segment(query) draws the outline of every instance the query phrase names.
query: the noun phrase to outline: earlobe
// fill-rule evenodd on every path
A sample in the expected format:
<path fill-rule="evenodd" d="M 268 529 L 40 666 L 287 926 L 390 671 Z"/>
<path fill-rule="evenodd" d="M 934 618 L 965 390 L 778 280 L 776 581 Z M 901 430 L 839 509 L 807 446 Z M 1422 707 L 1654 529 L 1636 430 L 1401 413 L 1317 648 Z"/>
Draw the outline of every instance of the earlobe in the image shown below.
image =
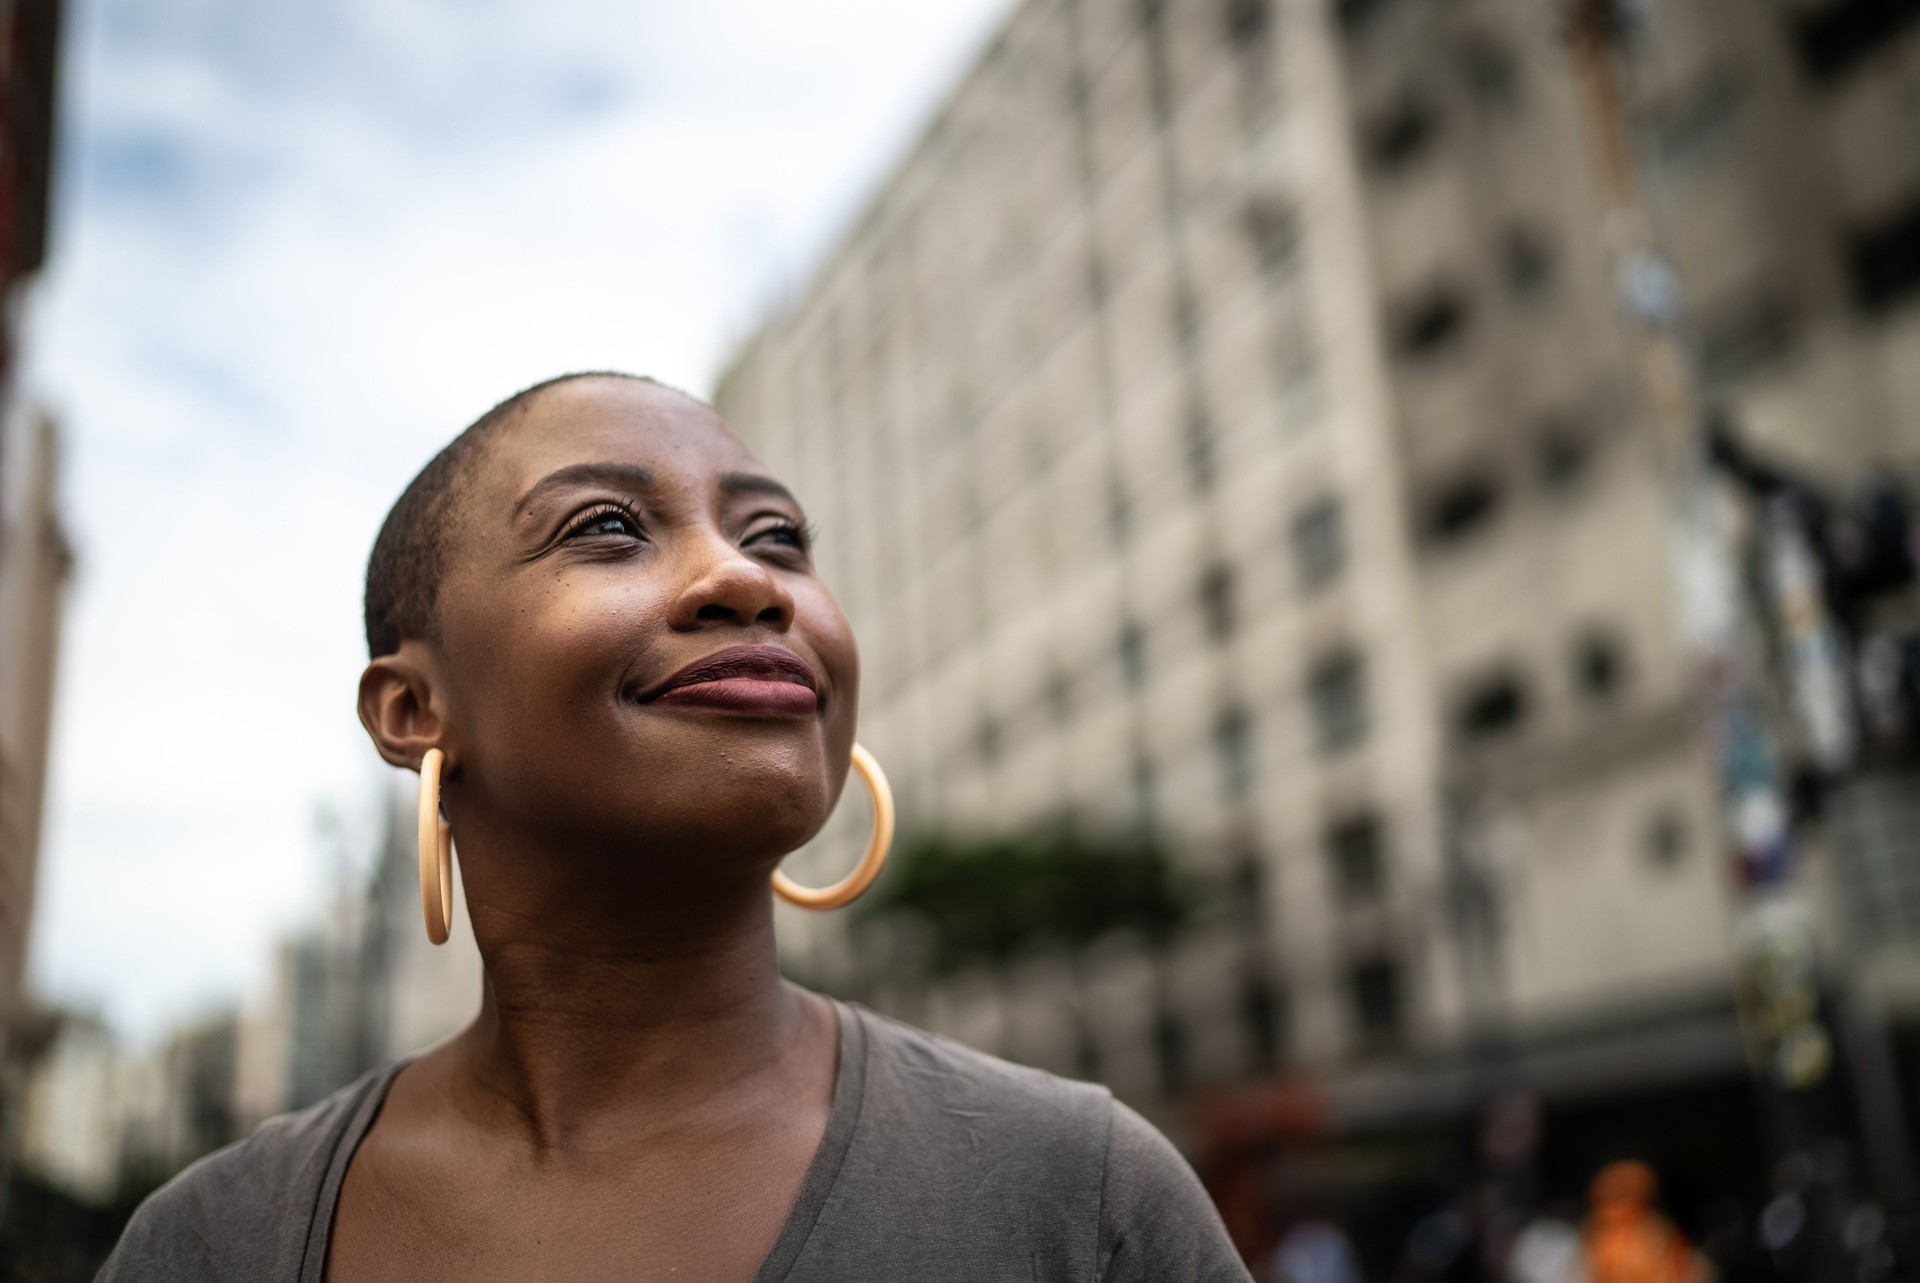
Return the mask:
<path fill-rule="evenodd" d="M 394 766 L 417 770 L 427 749 L 438 746 L 444 748 L 445 723 L 435 706 L 430 673 L 417 655 L 409 654 L 413 643 L 405 643 L 397 653 L 374 659 L 362 673 L 358 690 L 358 710 L 361 722 L 384 760 Z"/>

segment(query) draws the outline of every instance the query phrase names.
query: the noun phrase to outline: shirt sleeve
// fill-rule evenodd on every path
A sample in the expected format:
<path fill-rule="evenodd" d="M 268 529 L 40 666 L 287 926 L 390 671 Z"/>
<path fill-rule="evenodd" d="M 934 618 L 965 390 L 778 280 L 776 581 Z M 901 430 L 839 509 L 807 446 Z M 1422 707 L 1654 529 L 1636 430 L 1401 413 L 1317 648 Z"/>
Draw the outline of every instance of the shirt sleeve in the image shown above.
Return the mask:
<path fill-rule="evenodd" d="M 1214 1206 L 1190 1166 L 1164 1136 L 1126 1105 L 1114 1100 L 1110 1136 L 1102 1192 L 1096 1283 L 1250 1283 L 1250 1276 L 1232 1244 Z"/>

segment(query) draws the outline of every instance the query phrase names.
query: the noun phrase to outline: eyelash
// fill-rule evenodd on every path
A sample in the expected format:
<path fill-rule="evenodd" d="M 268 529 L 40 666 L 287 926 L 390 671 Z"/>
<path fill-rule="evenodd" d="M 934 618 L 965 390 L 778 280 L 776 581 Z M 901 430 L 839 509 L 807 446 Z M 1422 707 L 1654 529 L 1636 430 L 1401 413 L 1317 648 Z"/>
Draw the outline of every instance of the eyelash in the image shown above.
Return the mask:
<path fill-rule="evenodd" d="M 586 511 L 570 524 L 562 539 L 570 539 L 582 536 L 591 527 L 610 518 L 620 518 L 633 527 L 636 535 L 640 534 L 640 524 L 631 512 L 617 504 L 606 504 Z M 797 550 L 804 554 L 810 552 L 816 536 L 816 528 L 813 523 L 782 520 L 757 532 L 756 537 L 771 534 L 786 535 Z"/>
<path fill-rule="evenodd" d="M 790 520 L 783 520 L 763 529 L 758 534 L 780 533 L 788 536 L 797 550 L 804 554 L 811 551 L 817 530 L 811 522 L 794 522 Z"/>
<path fill-rule="evenodd" d="M 584 512 L 569 525 L 562 539 L 571 539 L 582 535 L 593 525 L 614 518 L 622 519 L 632 527 L 636 535 L 640 532 L 640 523 L 627 509 L 615 504 L 604 504 Z"/>

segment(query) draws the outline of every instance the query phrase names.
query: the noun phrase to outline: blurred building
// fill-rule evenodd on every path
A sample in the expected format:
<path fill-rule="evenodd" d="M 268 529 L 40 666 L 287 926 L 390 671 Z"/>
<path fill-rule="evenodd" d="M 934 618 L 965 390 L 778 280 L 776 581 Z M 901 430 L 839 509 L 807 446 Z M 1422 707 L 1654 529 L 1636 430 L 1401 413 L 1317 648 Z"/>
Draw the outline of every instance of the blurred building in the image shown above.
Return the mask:
<path fill-rule="evenodd" d="M 424 937 L 415 860 L 412 789 L 397 789 L 387 800 L 366 885 L 350 872 L 358 862 L 343 862 L 338 894 L 315 921 L 278 943 L 266 985 L 238 1010 L 221 1012 L 182 1024 L 151 1051 L 128 1048 L 97 1019 L 76 1013 L 40 1011 L 29 1031 L 33 1047 L 22 1073 L 15 1153 L 26 1172 L 83 1204 L 101 1208 L 150 1189 L 192 1161 L 246 1135 L 267 1118 L 314 1104 L 382 1061 L 419 1051 L 465 1026 L 480 1004 L 481 971 L 470 922 L 459 912 L 448 945 L 436 949 Z"/>
<path fill-rule="evenodd" d="M 17 1142 L 18 1162 L 31 1174 L 85 1203 L 105 1204 L 129 1189 L 147 1190 L 202 1155 L 239 1137 L 233 1078 L 238 1021 L 230 1014 L 218 1014 L 187 1024 L 149 1053 L 129 1050 L 95 1017 L 62 1011 L 25 1081 Z"/>
<path fill-rule="evenodd" d="M 402 784 L 385 798 L 366 883 L 348 873 L 336 899 L 319 922 L 285 940 L 278 950 L 271 983 L 241 1018 L 235 1065 L 236 1109 L 244 1131 L 275 1113 L 303 1108 L 321 1099 L 385 1060 L 418 1052 L 465 1026 L 479 1007 L 482 972 L 470 923 L 460 911 L 445 946 L 430 945 L 423 928 L 415 846 L 413 789 Z"/>
<path fill-rule="evenodd" d="M 793 917 L 786 939 L 808 973 L 1000 1053 L 1073 1073 L 1079 1021 L 1089 1022 L 1103 1077 L 1179 1130 L 1195 1090 L 1256 1082 L 1281 1062 L 1309 1072 L 1317 1128 L 1396 1135 L 1463 1116 L 1499 1082 L 1547 1092 L 1567 1128 L 1603 1137 L 1625 1126 L 1612 1101 L 1712 1149 L 1715 1128 L 1753 1130 L 1734 1002 L 1715 769 L 1700 729 L 1670 521 L 1674 473 L 1610 269 L 1596 139 L 1555 6 L 1532 0 L 1025 0 L 813 281 L 746 344 L 720 382 L 717 405 L 803 497 L 824 532 L 820 560 L 864 645 L 862 737 L 892 773 L 911 827 L 1021 829 L 1063 814 L 1165 833 L 1191 869 L 1239 892 L 1163 952 L 1118 941 L 1075 963 L 920 981 L 851 945 L 835 919 Z M 1840 484 L 1869 464 L 1920 464 L 1920 148 L 1913 147 L 1920 8 L 1856 1 L 1675 0 L 1641 6 L 1626 103 L 1656 218 L 1686 287 L 1687 330 L 1710 389 L 1783 461 Z M 1719 1136 L 1734 1173 L 1754 1156 Z"/>
<path fill-rule="evenodd" d="M 35 414 L 13 431 L 0 432 L 0 549 L 0 1003 L 11 1020 L 20 1001 L 37 871 L 59 636 L 73 557 L 57 515 L 59 441 L 52 422 Z"/>
<path fill-rule="evenodd" d="M 0 5 L 0 314 L 0 527 L 0 1016 L 11 1020 L 19 997 L 35 881 L 59 629 L 72 555 L 57 518 L 58 438 L 51 421 L 21 404 L 17 387 L 18 320 L 23 292 L 45 259 L 60 17 L 57 0 L 12 0 Z"/>
<path fill-rule="evenodd" d="M 448 940 L 441 946 L 432 946 L 425 934 L 417 860 L 416 783 L 412 774 L 402 774 L 387 800 L 383 833 L 367 894 L 366 918 L 360 946 L 363 970 L 368 979 L 364 1016 L 368 1063 L 419 1052 L 463 1029 L 480 1008 L 483 970 L 455 863 L 454 918 Z"/>

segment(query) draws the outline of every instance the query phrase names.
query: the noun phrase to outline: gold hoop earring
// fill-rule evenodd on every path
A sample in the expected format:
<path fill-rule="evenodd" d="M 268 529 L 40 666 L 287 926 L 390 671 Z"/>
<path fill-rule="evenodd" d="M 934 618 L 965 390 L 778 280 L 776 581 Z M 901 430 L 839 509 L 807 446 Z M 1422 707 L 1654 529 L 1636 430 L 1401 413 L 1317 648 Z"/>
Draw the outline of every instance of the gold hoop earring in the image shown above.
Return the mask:
<path fill-rule="evenodd" d="M 440 786 L 444 752 L 436 747 L 427 750 L 421 763 L 418 811 L 418 864 L 427 937 L 434 946 L 444 944 L 449 937 L 452 913 L 452 844 L 450 824 L 440 816 Z"/>
<path fill-rule="evenodd" d="M 873 756 L 856 742 L 852 747 L 851 763 L 871 793 L 872 829 L 869 844 L 858 865 L 845 879 L 825 888 L 809 888 L 798 885 L 777 869 L 773 875 L 773 889 L 783 900 L 800 907 L 819 910 L 837 908 L 849 903 L 866 891 L 878 875 L 889 853 L 894 830 L 895 816 L 893 796 L 886 776 Z"/>

